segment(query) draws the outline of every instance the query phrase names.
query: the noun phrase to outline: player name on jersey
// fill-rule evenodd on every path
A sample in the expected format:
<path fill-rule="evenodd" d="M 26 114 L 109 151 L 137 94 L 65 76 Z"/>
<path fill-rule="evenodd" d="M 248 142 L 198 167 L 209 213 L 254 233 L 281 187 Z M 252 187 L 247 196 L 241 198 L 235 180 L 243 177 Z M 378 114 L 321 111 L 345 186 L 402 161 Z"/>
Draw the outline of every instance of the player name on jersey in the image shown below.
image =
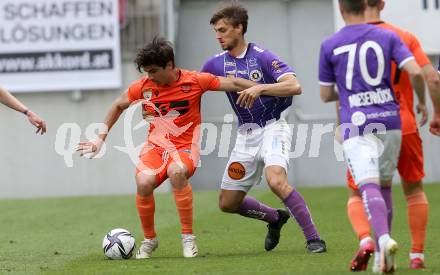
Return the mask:
<path fill-rule="evenodd" d="M 385 103 L 394 101 L 391 90 L 388 88 L 384 89 L 380 88 L 377 88 L 376 91 L 369 91 L 351 95 L 348 99 L 349 99 L 350 108 L 357 107 L 368 106 L 378 104 L 383 104 Z"/>

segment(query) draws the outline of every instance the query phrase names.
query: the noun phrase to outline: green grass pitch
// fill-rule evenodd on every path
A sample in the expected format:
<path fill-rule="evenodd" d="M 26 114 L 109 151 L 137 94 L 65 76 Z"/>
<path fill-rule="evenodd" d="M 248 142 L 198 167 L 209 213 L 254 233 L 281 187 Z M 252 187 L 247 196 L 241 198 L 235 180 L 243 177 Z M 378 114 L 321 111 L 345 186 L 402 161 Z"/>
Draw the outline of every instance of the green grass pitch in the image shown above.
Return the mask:
<path fill-rule="evenodd" d="M 154 258 L 140 261 L 134 259 L 117 261 L 105 260 L 101 247 L 102 238 L 108 230 L 119 227 L 126 228 L 134 234 L 139 245 L 142 235 L 133 196 L 114 196 L 44 199 L 18 200 L 0 200 L 0 224 L 1 228 L 0 241 L 0 274 L 34 274 L 38 273 L 53 274 L 348 274 L 348 264 L 355 252 L 358 244 L 346 216 L 346 190 L 342 188 L 301 188 L 300 191 L 308 203 L 313 215 L 314 220 L 322 236 L 327 241 L 328 253 L 318 255 L 310 255 L 305 252 L 303 235 L 294 221 L 290 220 L 283 229 L 280 243 L 276 249 L 270 252 L 265 252 L 263 246 L 266 229 L 265 223 L 234 215 L 221 213 L 217 207 L 217 191 L 194 193 L 195 203 L 195 231 L 199 248 L 199 257 L 185 260 L 182 256 L 178 218 L 173 199 L 171 194 L 156 194 L 156 228 L 159 240 L 159 249 L 153 254 Z M 440 274 L 440 185 L 426 185 L 427 194 L 430 201 L 430 218 L 426 246 L 426 263 L 428 268 L 424 271 L 412 271 L 408 269 L 409 234 L 406 218 L 406 205 L 400 186 L 394 186 L 394 210 L 393 237 L 398 241 L 400 248 L 397 260 L 399 274 Z M 273 206 L 281 207 L 279 200 L 267 190 L 259 190 L 251 193 L 257 198 Z"/>

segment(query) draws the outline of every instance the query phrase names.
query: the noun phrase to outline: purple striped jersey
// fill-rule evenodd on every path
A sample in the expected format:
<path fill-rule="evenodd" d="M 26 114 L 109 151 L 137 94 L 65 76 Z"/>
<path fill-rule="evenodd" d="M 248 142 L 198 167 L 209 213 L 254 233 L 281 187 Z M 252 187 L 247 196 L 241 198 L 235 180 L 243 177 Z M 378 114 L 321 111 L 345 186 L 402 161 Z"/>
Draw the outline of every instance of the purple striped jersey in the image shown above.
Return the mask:
<path fill-rule="evenodd" d="M 251 80 L 255 82 L 269 84 L 278 82 L 280 78 L 288 74 L 296 75 L 293 70 L 267 49 L 262 49 L 253 43 L 249 43 L 246 52 L 238 57 L 233 57 L 227 52 L 221 53 L 209 59 L 203 66 L 202 71 L 210 73 L 219 76 L 229 77 L 233 76 Z M 260 96 L 250 109 L 242 108 L 235 103 L 239 95 L 233 92 L 226 93 L 230 103 L 239 120 L 239 125 L 250 123 L 255 123 L 262 127 L 269 121 L 279 120 L 282 112 L 292 105 L 292 96 L 285 97 L 267 96 Z"/>
<path fill-rule="evenodd" d="M 321 86 L 329 86 L 336 84 L 339 94 L 341 123 L 357 130 L 353 133 L 344 132 L 344 139 L 358 135 L 362 135 L 365 129 L 372 130 L 367 127 L 378 123 L 384 125 L 387 130 L 401 129 L 401 122 L 399 112 L 399 107 L 392 89 L 391 76 L 391 65 L 394 60 L 400 69 L 405 63 L 414 58 L 408 49 L 396 34 L 382 28 L 367 24 L 356 24 L 346 26 L 322 43 L 321 47 L 319 65 L 319 81 Z"/>

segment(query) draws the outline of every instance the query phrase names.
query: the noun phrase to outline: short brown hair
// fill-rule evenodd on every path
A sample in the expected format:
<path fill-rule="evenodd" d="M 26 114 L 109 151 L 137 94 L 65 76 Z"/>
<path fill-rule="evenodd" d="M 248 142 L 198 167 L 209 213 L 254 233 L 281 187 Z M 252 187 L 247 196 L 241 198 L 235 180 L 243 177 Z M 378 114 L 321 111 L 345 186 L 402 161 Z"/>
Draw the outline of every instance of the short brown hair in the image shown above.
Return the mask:
<path fill-rule="evenodd" d="M 364 0 L 339 0 L 339 4 L 349 13 L 355 14 L 360 15 L 358 14 L 363 14 L 366 8 L 366 1 Z"/>
<path fill-rule="evenodd" d="M 246 8 L 235 2 L 234 2 L 224 5 L 214 13 L 210 21 L 211 26 L 212 25 L 216 24 L 219 20 L 223 19 L 227 19 L 232 25 L 232 26 L 237 27 L 241 24 L 243 29 L 243 34 L 245 34 L 247 30 L 248 20 L 248 14 Z"/>
<path fill-rule="evenodd" d="M 370 7 L 376 7 L 383 1 L 381 0 L 367 0 L 367 5 Z"/>
<path fill-rule="evenodd" d="M 138 50 L 135 60 L 136 65 L 139 72 L 142 72 L 143 67 L 150 65 L 156 65 L 165 68 L 168 62 L 172 60 L 173 69 L 175 65 L 174 57 L 174 53 L 171 42 L 168 41 L 163 38 L 159 37 L 154 37 L 153 41 L 147 44 L 142 48 Z"/>

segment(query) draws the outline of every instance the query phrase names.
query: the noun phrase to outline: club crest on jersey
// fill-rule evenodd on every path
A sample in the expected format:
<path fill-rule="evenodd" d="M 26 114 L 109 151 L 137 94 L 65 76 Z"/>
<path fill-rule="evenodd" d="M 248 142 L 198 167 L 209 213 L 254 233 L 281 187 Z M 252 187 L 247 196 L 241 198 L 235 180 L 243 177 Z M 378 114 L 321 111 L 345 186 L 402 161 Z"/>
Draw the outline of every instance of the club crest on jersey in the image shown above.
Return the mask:
<path fill-rule="evenodd" d="M 152 89 L 149 89 L 145 90 L 142 92 L 143 98 L 147 100 L 151 100 L 152 96 Z"/>
<path fill-rule="evenodd" d="M 257 62 L 256 58 L 253 57 L 249 59 L 249 66 L 254 67 L 258 65 Z"/>
<path fill-rule="evenodd" d="M 246 173 L 245 167 L 242 164 L 238 162 L 232 162 L 228 167 L 228 175 L 231 179 L 236 180 L 238 180 L 243 179 Z"/>
<path fill-rule="evenodd" d="M 251 81 L 257 82 L 261 80 L 262 78 L 262 72 L 259 70 L 254 70 L 252 71 L 251 71 L 249 76 Z"/>
<path fill-rule="evenodd" d="M 187 93 L 191 91 L 191 85 L 189 84 L 185 84 L 181 85 L 181 90 L 183 93 Z"/>

